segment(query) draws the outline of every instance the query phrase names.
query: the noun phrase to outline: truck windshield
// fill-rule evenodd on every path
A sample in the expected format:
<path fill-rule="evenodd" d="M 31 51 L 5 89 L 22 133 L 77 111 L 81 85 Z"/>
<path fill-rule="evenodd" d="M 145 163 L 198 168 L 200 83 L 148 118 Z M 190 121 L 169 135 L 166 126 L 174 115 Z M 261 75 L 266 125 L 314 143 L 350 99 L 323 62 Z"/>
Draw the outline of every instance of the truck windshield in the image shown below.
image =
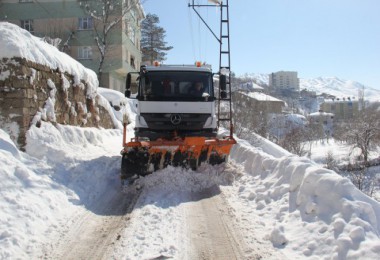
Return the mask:
<path fill-rule="evenodd" d="M 210 101 L 214 100 L 212 73 L 203 72 L 181 71 L 150 71 L 145 74 L 145 77 L 141 78 L 138 98 L 146 100 L 160 100 L 164 101 L 171 100 L 183 101 L 190 100 Z"/>

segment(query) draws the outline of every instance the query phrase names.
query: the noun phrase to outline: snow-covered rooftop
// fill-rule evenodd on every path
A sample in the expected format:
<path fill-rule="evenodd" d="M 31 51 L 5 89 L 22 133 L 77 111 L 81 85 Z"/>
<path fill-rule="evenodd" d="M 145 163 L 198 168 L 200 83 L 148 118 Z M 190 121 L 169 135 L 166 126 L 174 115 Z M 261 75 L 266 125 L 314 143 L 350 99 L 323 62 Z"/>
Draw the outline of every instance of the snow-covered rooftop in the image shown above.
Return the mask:
<path fill-rule="evenodd" d="M 263 93 L 255 92 L 247 92 L 249 93 L 243 92 L 239 92 L 245 95 L 250 97 L 251 98 L 261 101 L 270 101 L 285 102 L 281 100 L 271 96 L 267 95 Z"/>
<path fill-rule="evenodd" d="M 334 115 L 333 113 L 323 112 L 313 112 L 315 113 L 311 113 L 310 112 L 309 117 L 314 117 L 329 116 L 334 116 Z"/>

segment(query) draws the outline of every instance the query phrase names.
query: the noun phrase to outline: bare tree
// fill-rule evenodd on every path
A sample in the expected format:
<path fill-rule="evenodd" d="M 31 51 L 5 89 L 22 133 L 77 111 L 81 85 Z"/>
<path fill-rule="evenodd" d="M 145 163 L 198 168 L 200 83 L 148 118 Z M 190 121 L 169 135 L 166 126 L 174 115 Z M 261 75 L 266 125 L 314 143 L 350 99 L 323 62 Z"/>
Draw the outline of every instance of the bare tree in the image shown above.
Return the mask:
<path fill-rule="evenodd" d="M 97 72 L 99 81 L 101 81 L 102 73 L 104 62 L 106 58 L 107 52 L 110 47 L 110 32 L 115 28 L 120 25 L 122 21 L 126 18 L 127 14 L 139 4 L 140 4 L 140 0 L 131 0 L 127 1 L 119 0 L 100 0 L 94 1 L 88 0 L 84 0 L 79 2 L 80 3 L 85 12 L 92 17 L 93 21 L 93 30 L 95 35 L 94 37 L 98 50 L 100 54 L 99 63 Z M 141 5 L 144 1 L 141 1 Z"/>
<path fill-rule="evenodd" d="M 364 109 L 360 112 L 358 117 L 346 123 L 342 123 L 338 132 L 342 134 L 336 138 L 347 141 L 351 146 L 351 151 L 357 148 L 360 150 L 360 154 L 362 158 L 365 165 L 369 164 L 368 163 L 370 152 L 379 144 L 380 140 L 380 108 L 379 104 L 372 104 L 372 105 Z"/>
<path fill-rule="evenodd" d="M 285 136 L 281 141 L 280 139 L 279 145 L 290 152 L 299 156 L 303 156 L 303 155 L 307 154 L 306 147 L 307 145 L 305 135 L 305 130 L 302 126 L 298 128 L 292 129 L 289 133 L 285 135 Z"/>
<path fill-rule="evenodd" d="M 325 163 L 325 168 L 336 171 L 337 173 L 338 171 L 337 166 L 337 162 L 333 153 L 330 149 L 326 154 Z"/>
<path fill-rule="evenodd" d="M 64 52 L 69 54 L 70 48 L 70 42 L 73 38 L 77 29 L 77 23 L 73 21 L 70 25 L 62 19 L 48 19 L 44 26 L 46 26 L 42 32 L 43 36 L 44 34 L 43 40 L 48 43 L 54 46 Z"/>

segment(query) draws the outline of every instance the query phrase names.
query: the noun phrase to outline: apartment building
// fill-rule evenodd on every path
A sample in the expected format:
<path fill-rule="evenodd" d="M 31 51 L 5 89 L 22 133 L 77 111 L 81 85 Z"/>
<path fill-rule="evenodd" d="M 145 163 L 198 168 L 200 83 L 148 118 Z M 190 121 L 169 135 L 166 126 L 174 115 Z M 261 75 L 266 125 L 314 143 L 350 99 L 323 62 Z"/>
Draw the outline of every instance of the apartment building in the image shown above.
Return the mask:
<path fill-rule="evenodd" d="M 298 72 L 288 71 L 278 71 L 280 72 L 276 72 L 269 74 L 269 87 L 273 90 L 279 92 L 287 92 L 285 91 L 299 92 L 300 88 L 299 83 L 299 79 L 297 73 Z"/>
<path fill-rule="evenodd" d="M 102 1 L 58 0 L 2 0 L 0 8 L 0 21 L 5 21 L 16 24 L 30 32 L 37 37 L 50 37 L 45 39 L 52 43 L 85 66 L 93 70 L 98 74 L 102 48 L 99 48 L 96 42 L 97 30 L 102 36 L 103 23 L 98 20 L 91 17 L 88 11 L 89 5 L 93 13 L 100 13 Z M 117 3 L 123 4 L 123 8 L 120 8 L 110 9 L 110 16 L 109 21 L 114 21 L 119 18 L 123 17 L 120 22 L 115 25 L 109 32 L 106 38 L 107 42 L 107 48 L 105 57 L 101 72 L 100 86 L 113 89 L 124 92 L 125 79 L 128 72 L 138 70 L 141 63 L 141 56 L 140 43 L 141 35 L 140 25 L 145 16 L 140 0 L 121 0 Z M 129 11 L 123 16 L 122 9 Z M 96 7 L 94 3 L 98 4 Z"/>
<path fill-rule="evenodd" d="M 353 100 L 350 98 L 341 98 L 343 99 L 336 98 L 338 99 L 328 100 L 325 101 L 320 105 L 320 109 L 325 112 L 332 113 L 335 115 L 335 119 L 338 120 L 345 119 L 349 119 L 357 116 L 359 112 L 359 104 L 358 100 Z"/>

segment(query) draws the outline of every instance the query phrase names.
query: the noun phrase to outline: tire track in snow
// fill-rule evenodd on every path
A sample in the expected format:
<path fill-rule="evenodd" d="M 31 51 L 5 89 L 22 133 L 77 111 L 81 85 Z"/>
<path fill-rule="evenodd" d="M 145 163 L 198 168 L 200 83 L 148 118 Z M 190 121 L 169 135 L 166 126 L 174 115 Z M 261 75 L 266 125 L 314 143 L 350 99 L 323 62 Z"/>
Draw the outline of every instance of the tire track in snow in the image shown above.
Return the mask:
<path fill-rule="evenodd" d="M 195 203 L 188 203 L 186 207 L 188 225 L 190 241 L 191 242 L 189 259 L 216 259 L 221 260 L 244 259 L 244 248 L 245 246 L 241 241 L 239 232 L 234 227 L 230 218 L 232 217 L 228 211 L 228 207 L 220 193 L 219 188 L 216 186 L 198 193 L 193 194 L 192 196 Z"/>
<path fill-rule="evenodd" d="M 97 202 L 97 205 L 93 211 L 89 211 L 81 212 L 72 218 L 71 224 L 68 231 L 59 241 L 50 254 L 46 253 L 44 259 L 63 259 L 68 260 L 73 259 L 108 259 L 108 258 L 120 237 L 120 233 L 128 224 L 129 215 L 132 211 L 141 192 L 141 189 L 136 191 L 131 191 L 126 194 L 116 190 L 103 194 Z M 93 212 L 102 212 L 102 214 L 96 214 Z"/>

